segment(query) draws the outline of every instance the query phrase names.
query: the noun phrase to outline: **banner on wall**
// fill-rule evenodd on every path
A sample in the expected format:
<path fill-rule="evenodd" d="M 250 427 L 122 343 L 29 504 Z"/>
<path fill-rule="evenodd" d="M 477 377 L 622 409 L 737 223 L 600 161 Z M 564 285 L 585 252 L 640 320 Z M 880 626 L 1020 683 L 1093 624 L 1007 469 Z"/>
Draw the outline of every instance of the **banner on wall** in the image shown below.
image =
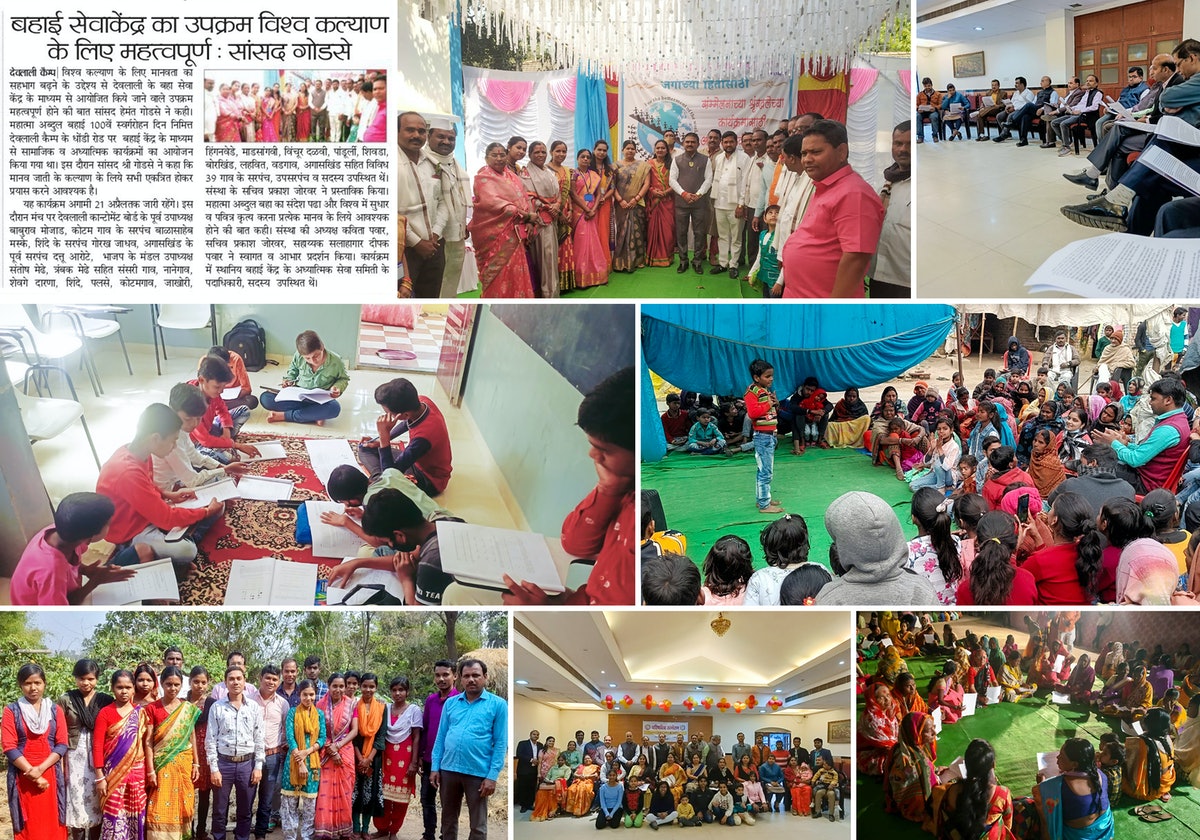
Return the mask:
<path fill-rule="evenodd" d="M 652 743 L 657 743 L 659 734 L 667 736 L 668 743 L 673 743 L 678 735 L 682 734 L 686 740 L 688 736 L 688 721 L 666 721 L 644 720 L 642 728 L 642 736 L 650 739 Z"/>
<path fill-rule="evenodd" d="M 614 151 L 628 138 L 638 143 L 638 157 L 652 157 L 654 145 L 667 129 L 674 129 L 679 136 L 694 131 L 702 137 L 711 130 L 742 132 L 762 128 L 771 133 L 788 114 L 792 91 L 792 78 L 783 75 L 757 80 L 747 78 L 731 79 L 666 78 L 654 79 L 626 75 L 623 79 L 624 118 Z"/>

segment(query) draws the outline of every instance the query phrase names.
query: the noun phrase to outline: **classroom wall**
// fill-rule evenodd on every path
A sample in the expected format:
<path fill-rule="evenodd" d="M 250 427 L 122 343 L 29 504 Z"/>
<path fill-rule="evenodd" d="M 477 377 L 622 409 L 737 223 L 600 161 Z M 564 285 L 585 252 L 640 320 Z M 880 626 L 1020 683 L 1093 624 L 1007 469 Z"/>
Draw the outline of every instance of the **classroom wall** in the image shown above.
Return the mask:
<path fill-rule="evenodd" d="M 1061 62 L 1062 47 L 1054 51 L 1060 55 L 1058 67 L 1047 66 L 1047 28 L 1043 26 L 998 36 L 945 45 L 934 48 L 917 48 L 915 52 L 918 78 L 931 77 L 936 89 L 944 91 L 949 82 L 961 90 L 987 89 L 992 78 L 998 78 L 1005 90 L 1011 90 L 1016 76 L 1025 76 L 1031 88 L 1038 88 L 1041 75 L 1048 74 L 1058 83 L 1065 83 L 1066 69 Z M 986 75 L 978 77 L 954 78 L 952 56 L 984 50 Z"/>
<path fill-rule="evenodd" d="M 266 330 L 267 355 L 290 358 L 295 351 L 295 336 L 305 329 L 315 329 L 330 350 L 341 356 L 350 369 L 356 360 L 360 307 L 356 305 L 264 304 L 222 304 L 216 306 L 218 343 L 230 328 L 240 321 L 249 318 L 256 320 Z M 133 305 L 129 314 L 119 316 L 127 343 L 153 344 L 150 305 Z M 165 334 L 169 348 L 193 348 L 204 350 L 210 346 L 211 335 L 209 331 L 188 331 L 166 330 Z"/>
<path fill-rule="evenodd" d="M 595 487 L 596 473 L 588 454 L 586 435 L 575 425 L 581 396 L 577 390 L 521 339 L 494 316 L 486 305 L 480 313 L 468 367 L 463 406 L 468 410 L 532 531 L 550 535 L 559 535 L 564 517 Z"/>

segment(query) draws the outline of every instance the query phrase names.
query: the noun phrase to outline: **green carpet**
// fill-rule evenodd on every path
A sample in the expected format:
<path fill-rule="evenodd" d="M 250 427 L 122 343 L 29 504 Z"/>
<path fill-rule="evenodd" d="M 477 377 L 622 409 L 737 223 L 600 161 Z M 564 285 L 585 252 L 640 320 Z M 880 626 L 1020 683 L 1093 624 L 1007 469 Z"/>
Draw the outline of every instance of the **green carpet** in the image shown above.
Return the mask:
<path fill-rule="evenodd" d="M 765 567 L 758 535 L 774 517 L 758 513 L 755 504 L 756 461 L 753 452 L 724 456 L 698 456 L 676 451 L 659 462 L 641 464 L 641 487 L 659 491 L 669 527 L 687 536 L 689 556 L 700 566 L 711 547 L 719 537 L 733 533 L 747 540 L 755 554 L 755 568 Z M 809 448 L 803 456 L 792 455 L 790 437 L 784 437 L 776 450 L 772 495 L 789 513 L 802 515 L 809 528 L 811 549 L 809 559 L 827 566 L 830 539 L 824 528 L 824 512 L 832 501 L 850 490 L 867 490 L 886 500 L 895 509 L 908 538 L 917 536 L 909 514 L 911 494 L 907 484 L 897 481 L 892 470 L 874 466 L 864 450 Z"/>
<path fill-rule="evenodd" d="M 608 284 L 564 293 L 563 298 L 572 300 L 617 298 L 624 299 L 675 299 L 680 298 L 703 299 L 726 299 L 744 297 L 752 299 L 761 299 L 761 294 L 739 279 L 731 279 L 727 272 L 719 275 L 709 274 L 710 266 L 706 261 L 703 274 L 697 274 L 690 268 L 685 274 L 678 274 L 676 266 L 660 268 L 643 268 L 631 273 L 610 273 Z M 458 295 L 460 299 L 479 297 L 479 291 Z"/>
<path fill-rule="evenodd" d="M 1011 789 L 1014 797 L 1029 795 L 1036 778 L 1036 753 L 1056 749 L 1066 738 L 1085 737 L 1097 745 L 1101 734 L 1110 731 L 1120 732 L 1119 723 L 1082 706 L 1060 706 L 1050 703 L 1049 697 L 1036 696 L 1017 703 L 1002 703 L 982 709 L 976 714 L 944 727 L 938 739 L 938 765 L 946 765 L 963 754 L 970 741 L 978 737 L 988 740 L 996 751 L 996 779 Z M 1114 812 L 1115 837 L 1157 838 L 1161 840 L 1193 840 L 1200 835 L 1200 792 L 1186 784 L 1176 785 L 1171 801 L 1162 805 L 1176 818 L 1163 823 L 1145 824 L 1130 812 L 1140 801 L 1123 796 Z M 856 793 L 857 836 L 923 839 L 930 837 L 919 826 L 884 812 L 881 782 L 859 776 Z M 924 657 L 905 660 L 923 696 L 934 671 L 946 661 L 946 657 Z M 863 671 L 873 674 L 877 662 L 863 662 Z M 860 696 L 857 711 L 862 712 L 865 702 Z"/>

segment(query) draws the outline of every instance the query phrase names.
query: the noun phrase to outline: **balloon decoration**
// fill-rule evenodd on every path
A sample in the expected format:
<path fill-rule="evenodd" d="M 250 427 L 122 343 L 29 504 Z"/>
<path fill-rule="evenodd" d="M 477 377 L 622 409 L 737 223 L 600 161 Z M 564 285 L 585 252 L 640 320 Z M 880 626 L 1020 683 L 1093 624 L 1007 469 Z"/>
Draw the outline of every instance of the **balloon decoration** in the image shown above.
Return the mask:
<path fill-rule="evenodd" d="M 665 699 L 658 704 L 664 713 L 669 713 L 672 706 L 672 701 L 668 699 Z"/>
<path fill-rule="evenodd" d="M 612 710 L 616 704 L 612 695 L 607 695 L 604 699 L 604 705 L 608 710 Z"/>
<path fill-rule="evenodd" d="M 740 714 L 747 708 L 747 704 L 740 701 L 738 701 L 733 704 L 735 714 Z"/>
<path fill-rule="evenodd" d="M 643 698 L 642 703 L 648 711 L 654 707 L 654 701 L 652 695 L 648 694 Z"/>
<path fill-rule="evenodd" d="M 696 704 L 693 698 L 689 696 L 682 704 L 687 711 L 690 712 L 695 708 Z"/>
<path fill-rule="evenodd" d="M 705 697 L 701 702 L 701 704 L 706 711 L 710 710 L 714 704 L 713 698 L 709 697 Z"/>
<path fill-rule="evenodd" d="M 783 702 L 777 698 L 773 697 L 768 700 L 766 704 L 768 708 L 772 711 L 779 709 L 783 704 Z"/>
<path fill-rule="evenodd" d="M 728 711 L 731 707 L 731 705 L 727 699 L 723 698 L 715 705 L 721 713 Z"/>
<path fill-rule="evenodd" d="M 745 702 L 746 706 L 751 709 L 755 708 L 758 702 L 754 695 L 752 694 L 748 696 Z"/>
<path fill-rule="evenodd" d="M 627 694 L 623 696 L 621 701 L 622 705 L 626 708 L 632 707 L 634 700 L 630 695 Z"/>

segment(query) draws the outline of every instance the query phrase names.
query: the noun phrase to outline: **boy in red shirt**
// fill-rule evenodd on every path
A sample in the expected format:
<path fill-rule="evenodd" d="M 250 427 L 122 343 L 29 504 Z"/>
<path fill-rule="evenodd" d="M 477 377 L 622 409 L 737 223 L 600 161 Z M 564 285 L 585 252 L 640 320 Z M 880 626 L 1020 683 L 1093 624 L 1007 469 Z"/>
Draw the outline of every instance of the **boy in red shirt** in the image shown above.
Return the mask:
<path fill-rule="evenodd" d="M 214 345 L 209 350 L 207 355 L 221 358 L 229 367 L 233 378 L 228 387 L 238 387 L 238 396 L 232 399 L 224 399 L 225 405 L 235 419 L 235 431 L 241 424 L 237 422 L 239 417 L 244 417 L 248 418 L 249 412 L 258 407 L 259 403 L 258 399 L 251 393 L 252 387 L 245 365 L 243 357 L 235 351 L 231 351 L 219 345 Z"/>
<path fill-rule="evenodd" d="M 776 439 L 778 400 L 773 390 L 774 369 L 768 362 L 756 358 L 748 367 L 753 380 L 745 395 L 746 410 L 752 424 L 753 440 L 757 466 L 756 485 L 756 503 L 758 511 L 765 514 L 783 513 L 784 509 L 771 496 L 771 485 Z"/>
<path fill-rule="evenodd" d="M 225 464 L 238 460 L 236 453 L 240 452 L 256 458 L 260 452 L 250 444 L 237 443 L 234 439 L 241 424 L 235 422 L 222 397 L 222 392 L 233 383 L 233 375 L 229 365 L 217 356 L 209 355 L 202 359 L 198 367 L 197 378 L 188 383 L 198 387 L 209 402 L 208 409 L 191 433 L 192 440 L 203 453 Z"/>
<path fill-rule="evenodd" d="M 424 493 L 432 498 L 441 494 L 447 485 L 452 471 L 452 451 L 445 420 L 439 409 L 430 398 L 418 395 L 415 386 L 406 378 L 397 378 L 381 385 L 374 391 L 374 400 L 387 411 L 377 419 L 378 438 L 364 439 L 358 447 L 361 463 L 373 478 L 388 469 L 396 469 L 409 476 Z M 406 432 L 409 437 L 407 445 L 397 439 Z"/>

